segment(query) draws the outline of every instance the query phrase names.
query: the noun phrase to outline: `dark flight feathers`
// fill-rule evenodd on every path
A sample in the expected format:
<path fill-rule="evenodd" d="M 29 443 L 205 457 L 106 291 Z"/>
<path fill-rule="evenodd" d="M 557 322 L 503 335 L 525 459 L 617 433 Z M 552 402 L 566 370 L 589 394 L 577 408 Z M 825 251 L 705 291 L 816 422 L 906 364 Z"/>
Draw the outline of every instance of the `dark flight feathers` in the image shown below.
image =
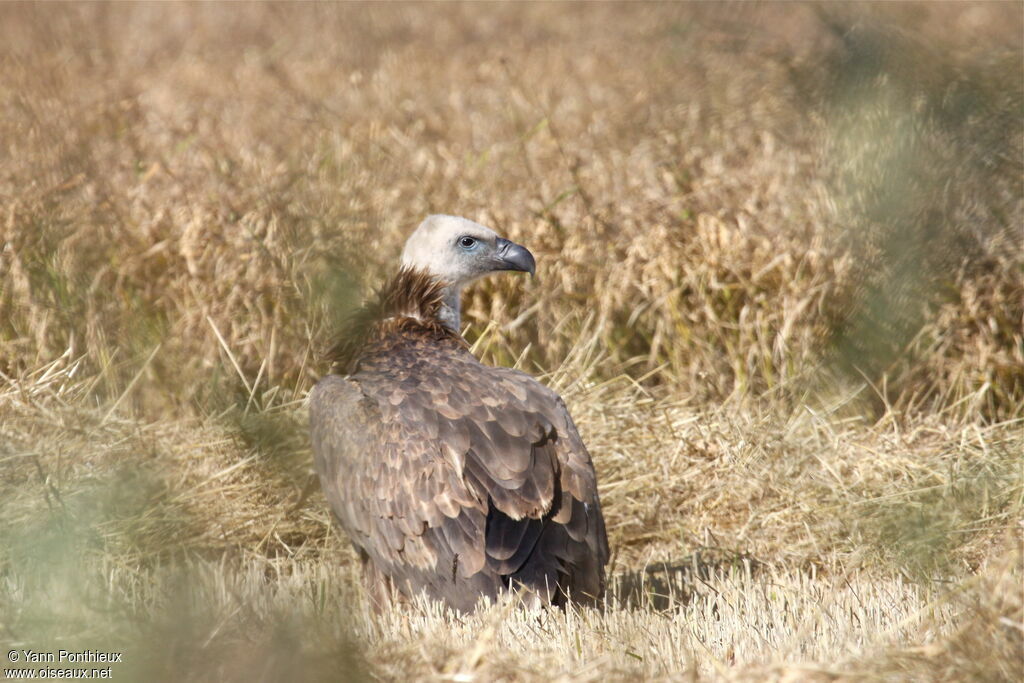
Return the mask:
<path fill-rule="evenodd" d="M 423 273 L 404 269 L 351 321 L 346 338 L 331 352 L 339 374 L 328 375 L 317 384 L 310 396 L 311 428 L 315 465 L 332 511 L 366 562 L 374 596 L 393 590 L 410 597 L 422 592 L 459 610 L 470 611 L 481 596 L 495 598 L 508 588 L 522 588 L 525 601 L 535 604 L 564 604 L 567 594 L 574 602 L 594 603 L 603 595 L 608 548 L 592 463 L 563 402 L 554 392 L 520 371 L 480 364 L 460 336 L 439 322 L 442 285 Z"/>

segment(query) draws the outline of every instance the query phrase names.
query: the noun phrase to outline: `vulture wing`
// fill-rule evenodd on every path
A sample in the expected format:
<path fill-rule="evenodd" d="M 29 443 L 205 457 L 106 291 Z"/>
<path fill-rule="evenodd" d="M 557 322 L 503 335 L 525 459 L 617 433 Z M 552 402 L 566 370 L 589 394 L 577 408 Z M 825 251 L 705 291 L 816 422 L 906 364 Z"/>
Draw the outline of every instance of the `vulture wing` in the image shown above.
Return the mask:
<path fill-rule="evenodd" d="M 608 546 L 591 459 L 561 398 L 531 377 L 515 370 L 485 366 L 459 343 L 406 334 L 389 337 L 348 376 L 328 375 L 317 384 L 310 397 L 311 425 L 315 465 L 333 513 L 364 556 L 406 596 L 422 592 L 467 612 L 482 595 L 493 599 L 506 588 L 525 587 L 528 599 L 541 604 L 596 601 L 603 593 Z"/>

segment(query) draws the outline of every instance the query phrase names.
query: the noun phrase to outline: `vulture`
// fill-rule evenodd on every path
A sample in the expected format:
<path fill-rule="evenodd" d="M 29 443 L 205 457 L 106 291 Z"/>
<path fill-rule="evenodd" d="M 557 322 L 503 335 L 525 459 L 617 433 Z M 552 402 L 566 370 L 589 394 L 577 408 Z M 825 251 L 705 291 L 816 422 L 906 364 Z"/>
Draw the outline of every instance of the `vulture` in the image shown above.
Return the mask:
<path fill-rule="evenodd" d="M 309 395 L 311 437 L 316 472 L 334 517 L 358 551 L 371 600 L 379 610 L 390 600 L 404 601 L 422 594 L 460 612 L 471 612 L 484 597 L 492 601 L 513 592 L 528 606 L 597 604 L 604 594 L 608 546 L 593 464 L 562 398 L 523 371 L 481 364 L 460 334 L 460 295 L 463 288 L 483 276 L 501 271 L 535 272 L 535 258 L 526 248 L 498 236 L 492 229 L 463 218 L 436 214 L 425 219 L 406 241 L 399 270 L 373 298 L 351 316 L 330 354 L 334 369 L 317 383 Z"/>

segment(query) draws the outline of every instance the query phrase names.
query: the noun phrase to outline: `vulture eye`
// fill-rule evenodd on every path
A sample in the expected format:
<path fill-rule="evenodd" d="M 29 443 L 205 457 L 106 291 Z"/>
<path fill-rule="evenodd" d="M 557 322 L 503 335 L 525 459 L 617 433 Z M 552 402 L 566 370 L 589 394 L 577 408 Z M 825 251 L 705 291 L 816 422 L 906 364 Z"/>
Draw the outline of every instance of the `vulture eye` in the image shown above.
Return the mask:
<path fill-rule="evenodd" d="M 476 246 L 477 242 L 475 238 L 468 236 L 464 236 L 458 239 L 458 245 L 464 249 L 471 249 Z"/>

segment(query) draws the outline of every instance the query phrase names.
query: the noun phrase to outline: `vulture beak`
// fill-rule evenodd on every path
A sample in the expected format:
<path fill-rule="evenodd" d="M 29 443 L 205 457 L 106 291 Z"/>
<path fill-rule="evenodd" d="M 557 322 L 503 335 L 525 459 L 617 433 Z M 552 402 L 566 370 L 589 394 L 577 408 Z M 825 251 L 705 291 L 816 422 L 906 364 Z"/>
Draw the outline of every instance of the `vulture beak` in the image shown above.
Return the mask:
<path fill-rule="evenodd" d="M 507 270 L 527 272 L 533 277 L 535 275 L 536 267 L 535 259 L 529 250 L 504 238 L 498 238 L 496 254 L 497 259 L 496 270 Z"/>

